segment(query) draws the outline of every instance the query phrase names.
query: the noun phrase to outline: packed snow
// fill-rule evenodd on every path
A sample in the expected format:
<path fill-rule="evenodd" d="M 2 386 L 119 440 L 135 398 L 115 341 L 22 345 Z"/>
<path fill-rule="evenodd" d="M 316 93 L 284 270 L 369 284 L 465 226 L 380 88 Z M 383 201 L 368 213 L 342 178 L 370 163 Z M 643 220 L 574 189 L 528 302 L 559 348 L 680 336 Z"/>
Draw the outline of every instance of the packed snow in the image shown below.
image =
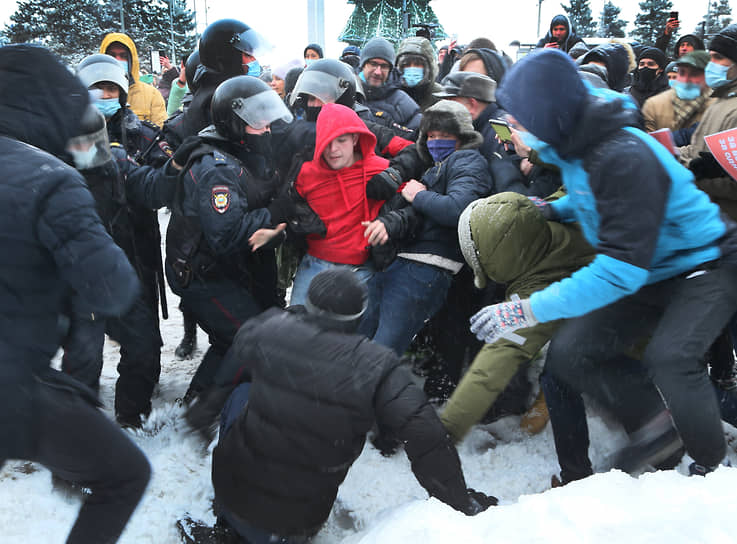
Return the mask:
<path fill-rule="evenodd" d="M 737 468 L 723 467 L 703 478 L 686 476 L 690 459 L 686 456 L 676 470 L 648 473 L 636 478 L 618 471 L 605 472 L 560 488 L 550 489 L 550 478 L 559 471 L 549 424 L 542 433 L 531 437 L 519 428 L 519 417 L 511 416 L 489 425 L 476 427 L 458 447 L 468 485 L 499 498 L 499 505 L 471 518 L 428 496 L 415 480 L 403 450 L 386 459 L 368 442 L 342 485 L 329 520 L 314 540 L 315 544 L 369 544 L 530 542 L 565 543 L 737 543 L 735 491 L 737 487 Z M 179 402 L 207 345 L 207 337 L 199 330 L 198 349 L 192 360 L 178 361 L 173 352 L 183 333 L 177 297 L 169 293 L 170 319 L 161 322 L 163 339 L 161 383 L 154 397 L 154 411 L 142 430 L 126 431 L 146 454 L 154 470 L 149 487 L 119 542 L 130 544 L 173 544 L 181 541 L 174 523 L 185 514 L 210 524 L 215 522 L 211 507 L 213 492 L 210 477 L 212 444 L 206 446 L 188 432 Z M 12 459 L 0 471 L 0 541 L 7 544 L 64 543 L 81 501 L 52 490 L 50 473 L 39 465 Z M 589 415 L 592 462 L 600 468 L 610 454 L 626 442 L 623 432 L 592 406 Z M 110 418 L 118 357 L 118 345 L 108 339 L 100 393 Z M 725 423 L 730 463 L 737 467 L 737 430 Z M 164 230 L 169 216 L 159 215 Z"/>

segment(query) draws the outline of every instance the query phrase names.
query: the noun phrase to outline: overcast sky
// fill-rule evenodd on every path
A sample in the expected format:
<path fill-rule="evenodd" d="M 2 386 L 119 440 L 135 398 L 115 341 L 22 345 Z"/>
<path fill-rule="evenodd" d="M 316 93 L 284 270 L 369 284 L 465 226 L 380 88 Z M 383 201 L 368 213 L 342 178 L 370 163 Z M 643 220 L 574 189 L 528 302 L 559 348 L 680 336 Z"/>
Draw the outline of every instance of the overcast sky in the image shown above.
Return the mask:
<path fill-rule="evenodd" d="M 523 43 L 537 41 L 537 0 L 431 0 L 431 5 L 448 34 L 457 34 L 460 43 L 466 43 L 475 37 L 484 36 L 495 42 L 498 48 L 505 49 L 512 40 L 518 40 Z M 275 63 L 301 56 L 304 47 L 307 43 L 307 0 L 272 0 L 264 2 L 252 2 L 245 0 L 188 0 L 189 8 L 197 10 L 198 26 L 203 27 L 206 18 L 208 22 L 227 17 L 239 19 L 253 27 L 266 36 L 277 47 L 269 60 Z M 324 0 L 325 10 L 325 39 L 324 48 L 327 56 L 337 57 L 346 44 L 336 41 L 354 7 L 343 0 Z M 707 0 L 673 0 L 674 10 L 679 10 L 683 33 L 691 33 L 707 11 Z M 543 0 L 541 14 L 541 35 L 545 32 L 552 17 L 563 12 L 560 0 Z M 632 29 L 634 20 L 639 10 L 639 0 L 613 0 L 614 4 L 622 9 L 621 17 L 629 22 L 628 31 Z M 1 0 L 0 5 L 0 21 L 7 23 L 14 9 L 14 0 Z M 591 0 L 592 14 L 597 21 L 605 0 Z M 737 0 L 729 0 L 737 19 Z"/>

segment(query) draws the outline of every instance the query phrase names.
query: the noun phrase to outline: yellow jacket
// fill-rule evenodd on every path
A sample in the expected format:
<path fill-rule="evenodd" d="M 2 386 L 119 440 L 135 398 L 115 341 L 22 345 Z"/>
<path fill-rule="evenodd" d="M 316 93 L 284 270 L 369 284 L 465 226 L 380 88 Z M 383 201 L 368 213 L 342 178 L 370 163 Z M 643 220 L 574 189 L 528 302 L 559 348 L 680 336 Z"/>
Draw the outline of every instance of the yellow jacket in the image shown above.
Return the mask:
<path fill-rule="evenodd" d="M 121 33 L 109 33 L 103 39 L 99 52 L 105 54 L 107 49 L 112 43 L 117 42 L 129 49 L 131 59 L 129 75 L 129 90 L 127 99 L 129 107 L 140 119 L 149 121 L 161 127 L 167 118 L 165 102 L 160 92 L 153 86 L 140 81 L 139 66 L 139 60 L 136 47 L 130 37 Z"/>

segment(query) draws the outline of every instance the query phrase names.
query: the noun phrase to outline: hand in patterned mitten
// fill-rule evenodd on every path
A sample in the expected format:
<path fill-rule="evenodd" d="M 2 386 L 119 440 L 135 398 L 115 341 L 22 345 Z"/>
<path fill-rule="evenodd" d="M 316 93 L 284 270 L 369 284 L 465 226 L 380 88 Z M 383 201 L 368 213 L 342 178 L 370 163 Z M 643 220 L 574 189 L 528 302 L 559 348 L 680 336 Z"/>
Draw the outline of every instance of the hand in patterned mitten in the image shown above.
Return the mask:
<path fill-rule="evenodd" d="M 470 318 L 471 332 L 475 334 L 478 339 L 490 344 L 502 337 L 510 335 L 518 329 L 531 327 L 538 323 L 531 310 L 529 299 L 521 300 L 517 299 L 484 307 Z"/>

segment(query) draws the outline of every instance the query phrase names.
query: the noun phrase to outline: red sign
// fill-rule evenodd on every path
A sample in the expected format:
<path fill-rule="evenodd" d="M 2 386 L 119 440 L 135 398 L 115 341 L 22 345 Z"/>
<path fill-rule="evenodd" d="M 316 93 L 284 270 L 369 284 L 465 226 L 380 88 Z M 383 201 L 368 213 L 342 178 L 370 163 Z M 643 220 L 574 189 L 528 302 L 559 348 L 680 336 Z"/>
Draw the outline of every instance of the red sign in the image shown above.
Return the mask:
<path fill-rule="evenodd" d="M 737 128 L 728 130 L 705 136 L 705 141 L 709 150 L 720 165 L 733 179 L 737 180 Z"/>

